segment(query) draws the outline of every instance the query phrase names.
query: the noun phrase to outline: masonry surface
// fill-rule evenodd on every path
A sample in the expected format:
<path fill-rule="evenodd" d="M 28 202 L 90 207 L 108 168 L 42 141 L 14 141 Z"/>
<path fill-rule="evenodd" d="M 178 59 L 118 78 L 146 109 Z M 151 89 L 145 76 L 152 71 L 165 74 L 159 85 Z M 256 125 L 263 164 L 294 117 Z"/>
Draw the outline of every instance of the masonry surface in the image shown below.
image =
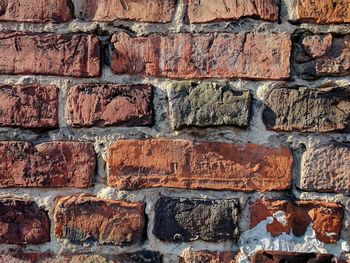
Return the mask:
<path fill-rule="evenodd" d="M 102 0 L 98 1 L 80 0 L 0 0 L 0 263 L 59 263 L 90 262 L 163 263 L 303 262 L 350 262 L 350 0 Z"/>

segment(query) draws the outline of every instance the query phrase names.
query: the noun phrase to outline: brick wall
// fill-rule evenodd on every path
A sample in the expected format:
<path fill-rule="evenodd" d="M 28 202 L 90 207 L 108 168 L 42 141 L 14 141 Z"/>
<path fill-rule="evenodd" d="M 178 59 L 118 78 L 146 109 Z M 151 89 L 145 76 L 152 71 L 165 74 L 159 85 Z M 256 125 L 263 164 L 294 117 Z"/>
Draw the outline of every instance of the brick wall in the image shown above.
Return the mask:
<path fill-rule="evenodd" d="M 345 262 L 350 254 L 350 27 L 350 0 L 105 0 L 7 0 L 0 3 L 0 263 L 149 262 L 181 263 L 278 262 Z"/>

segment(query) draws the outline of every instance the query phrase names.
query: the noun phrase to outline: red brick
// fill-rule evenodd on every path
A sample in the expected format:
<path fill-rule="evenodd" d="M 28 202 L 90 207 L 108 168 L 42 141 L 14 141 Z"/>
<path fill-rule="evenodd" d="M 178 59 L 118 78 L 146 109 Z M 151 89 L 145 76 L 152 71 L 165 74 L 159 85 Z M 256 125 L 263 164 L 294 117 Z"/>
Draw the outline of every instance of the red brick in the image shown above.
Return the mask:
<path fill-rule="evenodd" d="M 97 126 L 102 127 L 115 125 L 134 126 L 150 126 L 153 124 L 152 85 L 126 85 L 104 84 L 81 84 L 73 87 L 69 92 L 67 104 L 67 121 L 69 125 L 79 127 L 86 127 Z"/>
<path fill-rule="evenodd" d="M 56 255 L 49 253 L 36 253 L 34 252 L 30 253 L 24 252 L 8 253 L 0 254 L 0 263 L 81 263 L 79 262 L 88 263 L 140 263 L 144 262 L 161 263 L 161 255 L 157 252 L 150 251 L 144 250 L 135 252 L 109 255 L 87 254 L 76 254 L 60 255 Z"/>
<path fill-rule="evenodd" d="M 344 35 L 340 34 L 324 34 L 316 35 L 308 32 L 305 32 L 300 34 L 296 34 L 293 41 L 294 49 L 294 66 L 296 73 L 300 74 L 305 79 L 312 79 L 329 76 L 342 76 L 350 74 L 350 65 L 349 61 L 350 55 L 350 46 L 349 48 L 350 36 L 349 34 Z"/>
<path fill-rule="evenodd" d="M 274 221 L 270 224 L 267 225 L 267 229 L 271 234 L 273 236 L 277 236 L 283 233 L 292 233 L 297 236 L 303 236 L 305 233 L 309 225 L 311 224 L 316 234 L 317 239 L 326 243 L 334 243 L 339 239 L 343 215 L 343 207 L 335 203 L 329 203 L 317 201 L 298 201 L 294 204 L 287 201 L 260 200 L 253 204 L 251 211 L 251 229 L 259 223 L 269 217 L 273 217 Z M 278 221 L 274 216 L 274 214 L 280 211 L 284 213 L 285 222 Z"/>
<path fill-rule="evenodd" d="M 203 0 L 200 1 L 196 0 L 189 0 L 188 9 L 188 14 L 190 23 L 202 23 L 218 21 L 233 20 L 237 20 L 244 17 L 252 17 L 264 20 L 271 21 L 278 21 L 279 11 L 279 0 L 231 0 L 227 1 L 219 0 L 221 1 Z"/>
<path fill-rule="evenodd" d="M 108 244 L 123 245 L 141 243 L 145 225 L 144 204 L 142 203 L 120 201 L 105 199 L 101 199 L 96 197 L 84 195 L 78 196 L 70 196 L 59 199 L 54 212 L 55 226 L 55 236 L 59 238 L 64 238 L 74 242 L 95 241 L 101 244 Z"/>
<path fill-rule="evenodd" d="M 325 192 L 336 193 L 350 194 L 350 144 L 332 143 L 333 144 L 320 145 L 307 149 L 303 155 L 301 165 L 301 173 L 300 188 L 307 191 Z"/>
<path fill-rule="evenodd" d="M 31 201 L 24 200 L 17 198 L 8 198 L 0 198 L 0 244 L 41 244 L 50 241 L 50 222 L 46 211 L 38 207 L 38 205 Z"/>
<path fill-rule="evenodd" d="M 311 22 L 320 24 L 343 23 L 350 23 L 350 0 L 324 0 L 320 1 L 310 0 L 298 0 L 297 3 L 296 9 L 298 20 L 304 22 Z"/>
<path fill-rule="evenodd" d="M 203 251 L 193 251 L 187 250 L 180 259 L 178 263 L 200 263 L 204 262 L 213 263 L 235 263 L 235 257 L 233 253 L 228 251 L 224 252 Z"/>
<path fill-rule="evenodd" d="M 231 78 L 264 79 L 285 79 L 290 77 L 290 58 L 291 46 L 290 35 L 283 33 L 270 34 L 248 33 L 188 34 L 182 33 L 163 36 L 155 34 L 145 37 L 131 37 L 125 33 L 117 33 L 113 35 L 112 40 L 115 49 L 112 57 L 112 71 L 117 74 L 132 74 L 160 77 L 179 78 L 187 79 L 197 78 L 218 78 L 222 77 Z"/>
<path fill-rule="evenodd" d="M 316 263 L 335 262 L 339 262 L 336 258 L 329 254 L 309 253 L 298 253 L 294 252 L 276 251 L 258 251 L 252 258 L 251 262 L 254 263 L 273 263 L 278 262 L 301 263 Z"/>
<path fill-rule="evenodd" d="M 171 22 L 175 12 L 175 0 L 146 0 L 142 1 L 128 0 L 100 0 L 98 1 L 84 1 L 84 3 L 78 3 L 76 6 L 78 17 L 86 21 L 103 21 L 126 20 L 133 20 L 141 22 Z"/>
<path fill-rule="evenodd" d="M 235 144 L 212 142 L 202 142 L 198 143 L 190 141 L 165 139 L 152 139 L 148 140 L 121 140 L 114 143 L 109 149 L 108 166 L 109 175 L 108 184 L 121 189 L 134 189 L 154 187 L 168 187 L 188 189 L 206 189 L 221 190 L 264 191 L 289 189 L 292 178 L 292 156 L 290 150 L 285 147 L 275 148 L 252 144 Z"/>
<path fill-rule="evenodd" d="M 0 2 L 0 21 L 4 21 L 23 22 L 42 23 L 49 22 L 57 23 L 68 22 L 73 18 L 72 13 L 73 11 L 69 5 L 69 1 L 65 0 L 37 0 L 33 1 L 23 0 L 7 0 Z"/>
<path fill-rule="evenodd" d="M 100 46 L 98 38 L 92 35 L 74 34 L 58 35 L 60 34 L 48 34 L 12 32 L 0 33 L 0 74 L 31 74 L 54 75 L 81 77 L 94 77 L 100 75 Z"/>
<path fill-rule="evenodd" d="M 88 187 L 92 185 L 92 178 L 94 174 L 95 164 L 95 153 L 92 145 L 88 143 L 76 142 L 48 142 L 39 144 L 35 146 L 26 142 L 12 141 L 10 142 L 0 142 L 0 152 L 2 157 L 0 160 L 0 187 Z"/>
<path fill-rule="evenodd" d="M 45 86 L 33 85 L 21 86 L 8 84 L 0 85 L 0 126 L 2 126 L 32 128 L 51 128 L 58 127 L 58 88 L 55 86 Z"/>

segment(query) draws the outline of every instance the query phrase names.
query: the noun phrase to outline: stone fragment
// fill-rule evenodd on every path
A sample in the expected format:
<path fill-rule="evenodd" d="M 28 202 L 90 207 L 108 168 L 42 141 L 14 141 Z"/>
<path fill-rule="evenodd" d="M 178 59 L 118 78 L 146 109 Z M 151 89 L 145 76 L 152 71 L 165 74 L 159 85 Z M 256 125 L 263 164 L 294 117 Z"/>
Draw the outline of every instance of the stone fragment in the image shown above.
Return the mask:
<path fill-rule="evenodd" d="M 209 82 L 203 82 L 199 83 L 191 82 L 178 82 L 173 84 L 168 93 L 170 111 L 175 129 L 180 129 L 191 126 L 198 127 L 203 127 L 225 125 L 231 125 L 239 127 L 247 127 L 249 123 L 251 102 L 251 96 L 249 91 L 241 91 L 235 90 L 228 86 Z"/>
<path fill-rule="evenodd" d="M 239 204 L 237 199 L 217 200 L 183 199 L 179 198 L 161 197 L 157 202 L 155 206 L 155 216 L 153 230 L 154 235 L 161 240 L 166 241 L 187 242 L 195 240 L 213 241 L 234 240 L 239 237 L 238 222 Z"/>
<path fill-rule="evenodd" d="M 262 118 L 264 123 L 268 129 L 278 131 L 321 132 L 345 132 L 350 131 L 350 87 L 334 87 L 310 89 L 311 88 L 282 88 L 272 90 L 265 102 L 265 107 Z"/>

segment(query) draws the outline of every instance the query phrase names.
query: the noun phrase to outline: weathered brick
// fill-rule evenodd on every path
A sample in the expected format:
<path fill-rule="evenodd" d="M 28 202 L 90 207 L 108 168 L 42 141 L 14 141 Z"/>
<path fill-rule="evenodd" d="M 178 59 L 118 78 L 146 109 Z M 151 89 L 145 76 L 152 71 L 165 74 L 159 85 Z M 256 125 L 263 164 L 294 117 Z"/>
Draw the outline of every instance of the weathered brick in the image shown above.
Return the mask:
<path fill-rule="evenodd" d="M 157 202 L 155 206 L 155 214 L 153 230 L 154 235 L 161 240 L 178 242 L 182 241 L 186 242 L 198 239 L 206 241 L 236 240 L 239 236 L 238 223 L 239 204 L 238 199 L 214 200 L 191 199 L 179 198 L 161 197 Z"/>
<path fill-rule="evenodd" d="M 127 34 L 122 32 L 113 35 L 112 40 L 115 49 L 112 55 L 112 71 L 117 74 L 132 74 L 161 77 L 191 79 L 195 78 L 199 79 L 204 78 L 218 78 L 222 77 L 229 78 L 266 79 L 285 79 L 290 77 L 290 62 L 291 44 L 290 35 L 283 33 L 269 34 L 251 33 L 188 34 L 182 33 L 163 36 L 155 34 L 145 37 L 131 37 Z"/>
<path fill-rule="evenodd" d="M 73 242 L 79 242 L 92 241 L 101 244 L 127 245 L 141 243 L 145 225 L 144 203 L 118 201 L 116 200 L 103 199 L 91 196 L 83 195 L 79 196 L 70 196 L 59 199 L 54 212 L 55 226 L 54 232 L 56 237 L 68 239 Z"/>
<path fill-rule="evenodd" d="M 315 201 L 298 201 L 294 204 L 287 201 L 259 200 L 252 205 L 251 212 L 251 229 L 259 223 L 269 217 L 273 217 L 273 222 L 267 225 L 267 231 L 271 233 L 272 236 L 277 236 L 283 233 L 292 233 L 296 236 L 303 236 L 310 224 L 311 224 L 316 234 L 317 239 L 326 243 L 334 243 L 339 239 L 343 215 L 343 208 L 340 204 Z"/>
<path fill-rule="evenodd" d="M 265 108 L 263 112 L 263 121 L 268 129 L 279 131 L 319 132 L 346 131 L 350 131 L 350 87 L 329 87 L 327 88 L 319 88 L 315 89 L 305 88 L 286 88 L 276 89 L 271 92 L 265 102 Z"/>
<path fill-rule="evenodd" d="M 0 244 L 41 244 L 50 241 L 50 223 L 47 212 L 40 208 L 39 208 L 37 204 L 31 201 L 15 198 L 6 197 L 0 199 Z"/>
<path fill-rule="evenodd" d="M 7 84 L 0 85 L 0 126 L 34 128 L 51 128 L 58 127 L 58 88 L 55 86 L 49 86 L 29 85 L 23 86 Z"/>
<path fill-rule="evenodd" d="M 168 187 L 190 189 L 199 189 L 257 191 L 283 190 L 290 188 L 292 177 L 292 164 L 293 160 L 290 150 L 285 147 L 275 148 L 252 144 L 234 144 L 214 142 L 197 142 L 182 140 L 160 139 L 152 139 L 148 140 L 120 140 L 114 143 L 109 149 L 108 166 L 109 175 L 107 184 L 122 189 L 134 189 L 154 187 Z"/>
<path fill-rule="evenodd" d="M 299 74 L 306 79 L 312 79 L 329 76 L 342 76 L 350 74 L 350 65 L 349 61 L 350 57 L 350 35 L 338 35 L 326 34 L 314 35 L 310 33 L 303 33 L 294 35 L 294 64 L 295 72 Z"/>
<path fill-rule="evenodd" d="M 8 32 L 6 33 L 0 33 L 0 74 L 31 74 L 54 75 L 58 75 L 80 77 L 94 77 L 100 75 L 100 46 L 98 38 L 94 35 L 72 34 L 59 35 L 59 34 Z"/>
<path fill-rule="evenodd" d="M 114 255 L 105 255 L 103 256 L 95 254 L 79 254 L 59 255 L 55 255 L 48 253 L 27 253 L 21 252 L 0 254 L 0 263 L 78 263 L 82 262 L 87 263 L 143 263 L 147 262 L 156 263 L 161 263 L 161 255 L 157 252 L 143 250 L 131 253 L 118 254 Z"/>
<path fill-rule="evenodd" d="M 310 148 L 303 154 L 301 166 L 301 176 L 300 185 L 301 189 L 308 191 L 339 193 L 350 194 L 350 145 L 348 144 L 332 143 L 334 144 L 321 145 Z"/>
<path fill-rule="evenodd" d="M 162 257 L 160 253 L 158 252 L 143 250 L 144 251 L 140 251 L 131 253 L 126 253 L 112 256 L 111 258 L 113 259 L 112 262 L 119 263 L 148 263 L 146 262 L 155 263 L 161 263 L 162 261 Z"/>
<path fill-rule="evenodd" d="M 252 263 L 272 263 L 277 262 L 300 263 L 317 263 L 334 262 L 338 262 L 338 261 L 334 256 L 329 254 L 307 253 L 298 253 L 279 251 L 258 251 L 252 258 Z"/>
<path fill-rule="evenodd" d="M 240 127 L 245 127 L 249 124 L 251 101 L 250 91 L 240 91 L 232 89 L 230 86 L 207 82 L 196 83 L 194 82 L 178 82 L 173 84 L 168 94 L 170 111 L 172 118 L 174 129 L 180 129 L 189 126 L 203 127 L 223 125 L 232 125 Z"/>
<path fill-rule="evenodd" d="M 46 22 L 60 23 L 69 21 L 73 18 L 71 6 L 69 5 L 69 1 L 65 0 L 38 0 L 34 1 L 22 0 L 6 0 L 0 2 L 0 21 L 9 22 L 7 21 L 20 22 L 45 23 Z"/>
<path fill-rule="evenodd" d="M 237 20 L 244 17 L 252 17 L 264 20 L 271 21 L 278 21 L 279 13 L 279 0 L 228 0 L 230 1 L 224 0 L 217 1 L 207 0 L 189 0 L 188 9 L 188 16 L 191 23 L 202 23 L 219 21 L 230 20 Z"/>
<path fill-rule="evenodd" d="M 126 20 L 133 20 L 141 22 L 159 22 L 163 23 L 167 22 L 171 22 L 175 12 L 175 0 L 146 0 L 142 1 L 126 0 L 121 1 L 119 0 L 110 0 L 88 1 L 73 0 L 78 18 L 87 21 L 103 21 Z"/>
<path fill-rule="evenodd" d="M 182 257 L 180 258 L 179 263 L 201 263 L 205 262 L 210 263 L 235 263 L 235 257 L 233 253 L 228 251 L 224 252 L 203 251 L 196 251 L 186 250 Z"/>
<path fill-rule="evenodd" d="M 67 108 L 67 121 L 69 125 L 77 127 L 86 127 L 97 126 L 102 127 L 115 125 L 136 126 L 151 126 L 153 123 L 152 90 L 152 86 L 143 84 L 137 85 L 94 84 L 80 84 L 71 88 L 68 96 L 66 110 Z"/>
<path fill-rule="evenodd" d="M 311 22 L 320 24 L 341 23 L 350 23 L 350 0 L 324 0 L 320 1 L 308 0 L 298 0 L 297 2 L 296 9 L 298 20 L 302 22 Z"/>
<path fill-rule="evenodd" d="M 95 166 L 95 153 L 92 145 L 88 143 L 76 142 L 48 142 L 39 144 L 35 146 L 27 142 L 13 141 L 4 141 L 0 143 L 0 153 L 2 157 L 0 160 L 0 187 L 88 187 L 92 185 L 92 178 L 94 174 Z"/>

